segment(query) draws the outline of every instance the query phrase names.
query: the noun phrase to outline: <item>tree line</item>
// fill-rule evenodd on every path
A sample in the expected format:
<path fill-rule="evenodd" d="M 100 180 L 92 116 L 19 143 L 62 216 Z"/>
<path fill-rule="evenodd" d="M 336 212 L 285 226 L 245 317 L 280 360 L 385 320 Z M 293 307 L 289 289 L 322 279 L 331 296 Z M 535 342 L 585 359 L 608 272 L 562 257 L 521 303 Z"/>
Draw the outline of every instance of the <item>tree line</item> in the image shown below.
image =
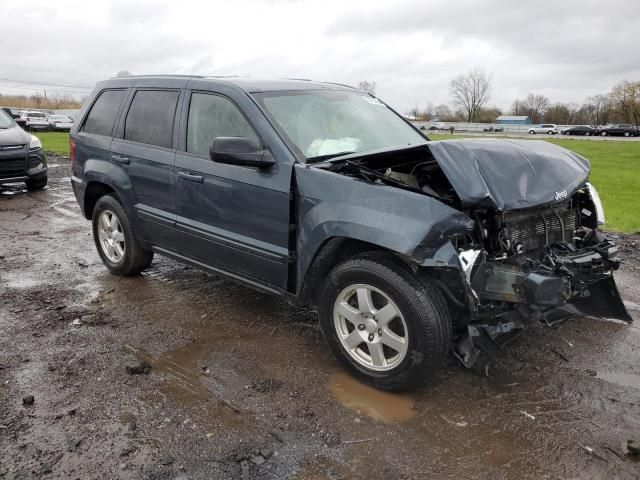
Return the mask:
<path fill-rule="evenodd" d="M 513 102 L 511 108 L 505 111 L 489 104 L 492 86 L 492 78 L 490 74 L 481 69 L 473 69 L 456 77 L 449 83 L 449 91 L 452 101 L 450 106 L 446 104 L 435 105 L 428 103 L 424 109 L 414 108 L 405 113 L 408 117 L 424 121 L 436 120 L 447 122 L 494 123 L 499 115 L 511 115 L 528 116 L 534 124 L 543 123 L 585 125 L 597 126 L 612 123 L 623 123 L 640 125 L 640 81 L 623 81 L 614 86 L 611 91 L 590 96 L 581 104 L 570 102 L 553 102 L 545 95 L 530 93 L 524 97 Z M 368 87 L 372 85 L 375 90 L 375 82 L 361 82 L 361 86 Z"/>
<path fill-rule="evenodd" d="M 5 95 L 0 93 L 0 106 L 6 107 L 19 108 L 50 109 L 54 110 L 59 109 L 77 109 L 81 107 L 83 101 L 71 95 L 65 94 L 60 94 L 46 95 L 42 94 L 26 95 Z"/>

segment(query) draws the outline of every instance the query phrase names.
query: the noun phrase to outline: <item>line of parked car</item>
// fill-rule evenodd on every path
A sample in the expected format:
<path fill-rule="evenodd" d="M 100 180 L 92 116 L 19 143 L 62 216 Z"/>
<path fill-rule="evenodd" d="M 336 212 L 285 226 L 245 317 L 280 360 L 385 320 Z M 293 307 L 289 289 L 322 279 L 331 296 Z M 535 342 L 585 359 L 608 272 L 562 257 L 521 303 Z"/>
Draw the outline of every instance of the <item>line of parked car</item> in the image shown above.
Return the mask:
<path fill-rule="evenodd" d="M 542 124 L 531 127 L 528 131 L 529 134 L 549 134 L 551 135 L 560 133 L 564 135 L 599 136 L 618 136 L 631 137 L 640 136 L 640 129 L 636 126 L 628 124 L 622 124 L 594 127 L 583 125 L 573 126 L 560 131 L 555 124 Z"/>
<path fill-rule="evenodd" d="M 27 131 L 69 131 L 73 125 L 73 119 L 67 115 L 57 114 L 53 114 L 46 112 L 39 111 L 21 110 L 16 113 L 11 109 L 3 106 L 3 110 L 14 119 L 17 124 Z"/>

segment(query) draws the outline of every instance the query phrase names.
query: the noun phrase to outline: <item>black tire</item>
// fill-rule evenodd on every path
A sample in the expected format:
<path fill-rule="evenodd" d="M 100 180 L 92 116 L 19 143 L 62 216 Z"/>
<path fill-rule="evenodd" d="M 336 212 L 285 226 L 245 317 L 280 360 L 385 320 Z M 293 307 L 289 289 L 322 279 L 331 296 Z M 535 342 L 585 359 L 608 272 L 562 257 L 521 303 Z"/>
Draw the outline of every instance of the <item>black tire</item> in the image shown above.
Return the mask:
<path fill-rule="evenodd" d="M 48 178 L 45 174 L 45 176 L 26 180 L 25 185 L 26 183 L 27 190 L 31 191 L 35 191 L 44 189 L 48 182 Z"/>
<path fill-rule="evenodd" d="M 92 214 L 92 227 L 94 242 L 101 259 L 107 268 L 114 274 L 126 276 L 135 275 L 150 266 L 154 256 L 154 252 L 141 247 L 125 212 L 119 201 L 113 195 L 106 195 L 98 199 Z M 98 232 L 98 220 L 101 213 L 106 210 L 112 212 L 117 218 L 121 226 L 124 237 L 125 247 L 123 257 L 117 262 L 111 261 L 106 255 L 100 243 Z"/>
<path fill-rule="evenodd" d="M 384 252 L 372 252 L 357 256 L 338 265 L 331 271 L 322 290 L 319 305 L 319 317 L 323 333 L 331 349 L 340 362 L 357 378 L 377 388 L 392 391 L 406 390 L 417 387 L 438 369 L 447 355 L 451 337 L 451 319 L 445 302 L 439 290 L 427 279 L 418 278 L 414 273 L 393 256 Z M 376 288 L 383 292 L 393 301 L 400 311 L 406 323 L 407 331 L 408 351 L 400 363 L 391 370 L 377 371 L 358 363 L 348 352 L 341 342 L 334 324 L 333 309 L 339 293 L 354 284 L 366 284 Z"/>
<path fill-rule="evenodd" d="M 605 131 L 603 131 L 602 133 L 601 131 L 601 136 L 606 136 L 609 134 Z"/>

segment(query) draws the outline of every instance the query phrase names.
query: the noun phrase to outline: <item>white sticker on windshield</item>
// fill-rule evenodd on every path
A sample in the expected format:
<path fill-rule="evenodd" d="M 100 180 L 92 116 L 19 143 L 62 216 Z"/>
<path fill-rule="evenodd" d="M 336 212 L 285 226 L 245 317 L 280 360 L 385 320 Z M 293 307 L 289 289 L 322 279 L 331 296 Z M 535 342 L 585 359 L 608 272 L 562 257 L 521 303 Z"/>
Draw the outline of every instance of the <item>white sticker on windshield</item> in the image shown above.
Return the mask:
<path fill-rule="evenodd" d="M 369 103 L 372 104 L 380 106 L 384 106 L 384 105 L 381 101 L 374 97 L 367 96 L 363 96 L 360 98 L 362 98 Z"/>

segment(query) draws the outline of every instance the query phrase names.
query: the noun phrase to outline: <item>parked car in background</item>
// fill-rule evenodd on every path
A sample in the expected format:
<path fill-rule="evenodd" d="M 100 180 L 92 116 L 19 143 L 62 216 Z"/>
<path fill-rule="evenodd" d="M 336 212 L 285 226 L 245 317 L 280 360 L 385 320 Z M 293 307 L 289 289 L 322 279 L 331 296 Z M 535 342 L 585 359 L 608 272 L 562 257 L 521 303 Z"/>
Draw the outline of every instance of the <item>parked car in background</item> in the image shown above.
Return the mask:
<path fill-rule="evenodd" d="M 65 115 L 54 114 L 48 116 L 47 120 L 49 125 L 49 130 L 54 131 L 69 131 L 73 125 L 73 120 L 69 117 Z"/>
<path fill-rule="evenodd" d="M 39 190 L 46 186 L 48 178 L 47 160 L 40 141 L 37 137 L 26 132 L 16 124 L 13 118 L 3 109 L 0 112 L 0 184 L 24 182 L 28 190 Z"/>
<path fill-rule="evenodd" d="M 587 136 L 596 135 L 597 131 L 593 128 L 589 126 L 583 126 L 574 126 L 566 129 L 561 132 L 564 135 L 578 135 Z"/>
<path fill-rule="evenodd" d="M 37 111 L 20 111 L 20 117 L 25 120 L 26 124 L 25 127 L 27 131 L 38 130 L 49 130 L 49 125 L 46 113 Z"/>
<path fill-rule="evenodd" d="M 12 109 L 8 107 L 3 107 L 2 110 L 12 118 L 13 118 L 17 125 L 24 129 L 26 128 L 26 120 L 20 117 L 19 113 L 14 113 Z"/>
<path fill-rule="evenodd" d="M 554 124 L 541 124 L 531 127 L 528 131 L 529 134 L 557 134 L 558 132 L 557 126 Z"/>
<path fill-rule="evenodd" d="M 618 125 L 613 125 L 600 129 L 598 133 L 602 136 L 622 136 L 626 137 L 639 136 L 640 132 L 637 127 L 629 124 L 616 124 Z"/>
<path fill-rule="evenodd" d="M 447 130 L 449 128 L 446 123 L 442 122 L 439 122 L 432 124 L 429 128 L 430 131 Z"/>
<path fill-rule="evenodd" d="M 118 78 L 100 82 L 82 107 L 69 137 L 72 190 L 85 217 L 91 221 L 96 250 L 107 268 L 116 275 L 134 275 L 150 266 L 156 252 L 298 304 L 318 307 L 320 324 L 330 349 L 353 375 L 381 389 L 396 390 L 421 385 L 453 350 L 467 368 L 473 365 L 485 354 L 498 353 L 518 329 L 583 314 L 632 321 L 616 289 L 613 273 L 620 264 L 616 246 L 598 227 L 606 221 L 598 193 L 588 181 L 589 160 L 551 143 L 494 139 L 433 141 L 376 98 L 350 87 L 309 81 L 157 76 Z"/>

